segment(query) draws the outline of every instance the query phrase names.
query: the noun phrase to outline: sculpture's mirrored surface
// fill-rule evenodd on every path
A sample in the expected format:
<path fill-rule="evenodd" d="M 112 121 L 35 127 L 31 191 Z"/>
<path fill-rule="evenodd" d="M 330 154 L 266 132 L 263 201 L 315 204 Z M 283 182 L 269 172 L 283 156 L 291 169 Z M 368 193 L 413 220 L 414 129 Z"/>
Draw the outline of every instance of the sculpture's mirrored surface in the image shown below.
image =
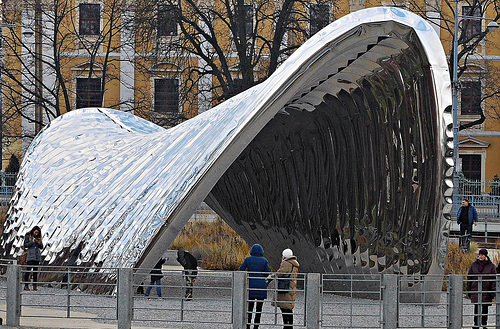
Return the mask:
<path fill-rule="evenodd" d="M 445 55 L 438 37 L 430 25 L 416 15 L 398 9 L 381 7 L 359 11 L 336 21 L 305 43 L 267 81 L 176 127 L 165 130 L 130 114 L 108 109 L 83 109 L 66 114 L 51 123 L 34 141 L 24 159 L 1 245 L 7 255 L 20 253 L 23 235 L 34 225 L 42 226 L 46 246 L 43 252 L 49 264 L 62 264 L 75 247 L 82 244 L 80 263 L 100 266 L 151 267 L 174 239 L 192 213 L 204 198 L 239 233 L 250 243 L 261 242 L 272 261 L 277 262 L 282 249 L 290 246 L 299 257 L 302 271 L 429 273 L 443 260 L 446 228 L 451 193 L 452 155 L 449 106 L 451 102 L 449 75 Z"/>

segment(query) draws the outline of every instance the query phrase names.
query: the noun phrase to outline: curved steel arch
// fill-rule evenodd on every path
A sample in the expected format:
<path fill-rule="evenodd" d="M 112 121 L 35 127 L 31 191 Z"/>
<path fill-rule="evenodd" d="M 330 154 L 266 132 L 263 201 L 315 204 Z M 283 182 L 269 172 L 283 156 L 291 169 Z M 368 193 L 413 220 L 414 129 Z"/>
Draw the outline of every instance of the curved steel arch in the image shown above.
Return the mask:
<path fill-rule="evenodd" d="M 281 248 L 291 247 L 299 257 L 304 271 L 344 272 L 382 272 L 386 270 L 422 274 L 438 271 L 445 255 L 446 233 L 451 200 L 452 153 L 449 73 L 445 55 L 438 37 L 430 25 L 416 15 L 396 8 L 378 7 L 359 11 L 337 20 L 306 42 L 267 80 L 212 109 L 171 129 L 166 130 L 128 113 L 102 108 L 82 109 L 65 114 L 46 127 L 35 139 L 24 158 L 1 244 L 5 254 L 14 255 L 20 252 L 22 237 L 33 225 L 41 225 L 46 244 L 43 253 L 48 264 L 62 264 L 76 246 L 82 245 L 79 263 L 111 267 L 151 267 L 172 242 L 196 208 L 205 199 L 246 241 L 262 243 L 270 259 L 278 261 Z"/>

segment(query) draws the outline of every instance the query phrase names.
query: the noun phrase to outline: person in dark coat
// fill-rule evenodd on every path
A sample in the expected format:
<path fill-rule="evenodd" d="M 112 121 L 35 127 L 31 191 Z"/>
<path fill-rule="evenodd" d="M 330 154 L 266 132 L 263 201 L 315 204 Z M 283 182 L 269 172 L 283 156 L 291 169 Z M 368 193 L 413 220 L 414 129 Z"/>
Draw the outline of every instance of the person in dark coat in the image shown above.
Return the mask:
<path fill-rule="evenodd" d="M 254 329 L 259 327 L 263 304 L 263 300 L 267 298 L 267 285 L 266 278 L 270 270 L 269 264 L 267 259 L 263 257 L 264 251 L 260 244 L 254 244 L 251 249 L 250 256 L 246 258 L 240 267 L 240 271 L 249 271 L 249 285 L 248 316 L 247 329 L 249 329 L 252 322 L 252 317 L 254 305 L 256 303 L 256 312 L 254 320 Z"/>
<path fill-rule="evenodd" d="M 82 249 L 82 243 L 80 243 L 75 249 L 72 253 L 70 258 L 69 258 L 67 266 L 67 271 L 63 277 L 62 280 L 61 288 L 63 288 L 67 287 L 68 279 L 69 279 L 69 275 L 71 272 L 72 268 L 77 262 Z"/>
<path fill-rule="evenodd" d="M 462 201 L 462 205 L 459 209 L 457 213 L 457 222 L 460 226 L 460 238 L 459 243 L 460 247 L 469 250 L 470 245 L 470 241 L 472 234 L 473 225 L 478 225 L 478 215 L 475 207 L 470 204 L 469 200 L 464 198 Z"/>
<path fill-rule="evenodd" d="M 39 265 L 41 260 L 41 251 L 43 248 L 42 237 L 41 230 L 39 226 L 34 226 L 30 232 L 30 233 L 25 236 L 24 245 L 25 250 L 26 248 L 27 254 L 26 262 L 27 266 L 24 278 L 25 285 L 23 289 L 29 291 L 29 278 L 31 270 L 33 270 L 33 290 L 37 291 L 37 273 L 38 269 L 37 265 Z"/>
<path fill-rule="evenodd" d="M 196 258 L 191 254 L 183 249 L 179 249 L 177 253 L 177 261 L 182 265 L 184 269 L 183 274 L 183 279 L 185 283 L 186 287 L 185 300 L 191 300 L 193 296 L 193 285 L 196 280 L 198 262 Z"/>
<path fill-rule="evenodd" d="M 165 263 L 166 259 L 162 258 L 160 258 L 160 259 L 156 264 L 150 273 L 151 275 L 151 280 L 150 284 L 147 289 L 145 295 L 149 296 L 152 288 L 156 283 L 157 294 L 158 298 L 162 296 L 161 291 L 161 280 L 163 276 L 162 269 L 163 264 Z"/>
<path fill-rule="evenodd" d="M 471 266 L 468 273 L 467 282 L 467 290 L 471 299 L 471 301 L 474 305 L 474 328 L 478 329 L 482 324 L 483 328 L 487 326 L 487 322 L 488 308 L 491 304 L 496 292 L 496 269 L 494 264 L 492 263 L 487 255 L 488 251 L 485 249 L 481 249 L 477 259 Z M 479 286 L 480 278 L 482 284 Z"/>

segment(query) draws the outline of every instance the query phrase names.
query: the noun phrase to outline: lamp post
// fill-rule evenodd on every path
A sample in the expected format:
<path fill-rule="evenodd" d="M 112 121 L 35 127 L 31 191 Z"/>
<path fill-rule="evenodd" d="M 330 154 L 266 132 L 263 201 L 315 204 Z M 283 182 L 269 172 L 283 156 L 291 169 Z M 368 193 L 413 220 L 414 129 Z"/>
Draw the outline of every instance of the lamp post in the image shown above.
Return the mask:
<path fill-rule="evenodd" d="M 35 54 L 34 52 L 35 60 L 35 136 L 40 131 L 43 125 L 42 122 L 43 118 L 42 117 L 42 62 L 41 58 L 42 54 L 42 18 L 41 5 L 40 0 L 36 0 L 35 5 Z"/>
<path fill-rule="evenodd" d="M 458 132 L 459 128 L 458 123 L 458 36 L 459 24 L 464 20 L 491 20 L 487 27 L 486 32 L 493 32 L 498 29 L 499 26 L 494 19 L 472 16 L 466 16 L 458 15 L 458 0 L 455 0 L 455 11 L 454 15 L 455 23 L 454 28 L 453 51 L 452 83 L 452 108 L 453 130 L 453 142 L 454 150 L 453 156 L 454 162 L 453 185 L 453 213 L 456 213 L 456 207 L 459 200 L 456 200 L 458 193 L 458 173 L 457 168 L 459 156 L 458 155 Z"/>

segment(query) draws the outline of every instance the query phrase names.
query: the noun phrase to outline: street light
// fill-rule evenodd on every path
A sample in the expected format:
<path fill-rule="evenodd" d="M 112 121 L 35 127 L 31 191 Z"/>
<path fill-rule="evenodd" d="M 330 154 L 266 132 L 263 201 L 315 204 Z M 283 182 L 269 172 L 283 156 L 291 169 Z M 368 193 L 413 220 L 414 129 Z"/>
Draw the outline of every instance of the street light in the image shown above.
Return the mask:
<path fill-rule="evenodd" d="M 23 25 L 7 23 L 0 23 L 0 28 L 4 28 L 6 27 L 12 29 L 18 27 L 22 28 L 22 35 L 28 38 L 32 37 L 35 33 L 31 28 Z"/>
<path fill-rule="evenodd" d="M 24 27 L 22 33 L 25 37 L 30 38 L 33 36 L 34 36 L 35 32 L 30 28 L 28 27 Z"/>
<path fill-rule="evenodd" d="M 457 74 L 458 68 L 458 35 L 459 25 L 462 20 L 489 20 L 491 21 L 487 26 L 486 32 L 493 32 L 497 30 L 499 26 L 497 22 L 493 19 L 474 16 L 466 16 L 458 15 L 458 0 L 455 0 L 455 8 L 454 17 L 455 21 L 454 30 L 453 48 L 452 87 L 452 106 L 453 128 L 453 140 L 454 152 L 453 156 L 454 160 L 453 189 L 453 209 L 454 211 L 457 204 L 456 198 L 458 193 L 458 173 L 457 169 L 458 161 L 458 119 L 458 78 Z"/>

